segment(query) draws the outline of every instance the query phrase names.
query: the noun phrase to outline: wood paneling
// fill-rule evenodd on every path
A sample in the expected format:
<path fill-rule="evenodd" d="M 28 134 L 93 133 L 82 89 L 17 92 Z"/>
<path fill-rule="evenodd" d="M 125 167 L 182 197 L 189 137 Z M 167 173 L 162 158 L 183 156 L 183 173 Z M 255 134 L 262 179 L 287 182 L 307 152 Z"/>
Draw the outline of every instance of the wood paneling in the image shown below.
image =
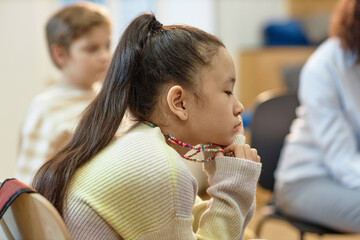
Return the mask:
<path fill-rule="evenodd" d="M 319 14 L 325 14 L 332 13 L 334 7 L 338 1 L 339 0 L 288 0 L 287 3 L 287 7 L 289 15 L 293 17 L 301 17 L 314 15 Z"/>
<path fill-rule="evenodd" d="M 242 104 L 247 108 L 251 106 L 256 96 L 264 91 L 273 89 L 286 88 L 282 75 L 282 71 L 285 66 L 300 64 L 304 64 L 308 58 L 314 51 L 315 47 L 271 47 L 265 48 L 242 51 L 239 55 L 239 64 L 238 68 L 239 72 L 238 76 L 237 93 Z"/>

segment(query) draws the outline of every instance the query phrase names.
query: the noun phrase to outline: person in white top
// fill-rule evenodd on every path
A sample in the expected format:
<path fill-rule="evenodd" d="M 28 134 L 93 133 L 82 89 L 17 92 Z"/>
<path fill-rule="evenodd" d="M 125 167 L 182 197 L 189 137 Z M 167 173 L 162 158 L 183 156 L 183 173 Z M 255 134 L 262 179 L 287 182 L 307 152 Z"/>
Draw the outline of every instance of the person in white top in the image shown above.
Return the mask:
<path fill-rule="evenodd" d="M 15 177 L 25 183 L 30 184 L 36 172 L 52 155 L 69 141 L 78 122 L 79 116 L 96 95 L 95 85 L 103 81 L 111 59 L 110 43 L 111 33 L 111 21 L 107 10 L 99 5 L 85 2 L 66 6 L 55 13 L 48 21 L 46 27 L 47 42 L 51 58 L 61 73 L 61 79 L 38 95 L 31 103 L 21 131 L 21 140 L 18 152 L 18 158 Z"/>
<path fill-rule="evenodd" d="M 322 44 L 310 58 L 302 70 L 298 94 L 301 105 L 297 110 L 297 118 L 293 123 L 281 154 L 280 161 L 275 175 L 276 179 L 276 201 L 280 209 L 290 215 L 342 231 L 360 233 L 360 88 L 360 60 L 359 56 L 360 46 L 360 1 L 354 0 L 342 0 L 336 8 L 330 27 L 331 37 Z"/>

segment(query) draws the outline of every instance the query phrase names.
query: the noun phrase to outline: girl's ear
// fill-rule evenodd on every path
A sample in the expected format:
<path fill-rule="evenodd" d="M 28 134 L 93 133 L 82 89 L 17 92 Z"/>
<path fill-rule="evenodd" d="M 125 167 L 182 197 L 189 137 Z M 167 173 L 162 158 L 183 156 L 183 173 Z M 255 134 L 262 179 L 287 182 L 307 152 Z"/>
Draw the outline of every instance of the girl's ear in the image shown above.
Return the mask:
<path fill-rule="evenodd" d="M 181 86 L 177 85 L 173 85 L 169 90 L 167 94 L 167 103 L 171 111 L 181 120 L 186 121 L 188 118 L 188 110 L 186 107 L 185 101 L 186 101 L 185 97 L 185 93 L 184 89 Z"/>
<path fill-rule="evenodd" d="M 56 64 L 61 68 L 65 66 L 68 58 L 67 50 L 62 46 L 58 44 L 52 44 L 50 48 L 51 52 L 51 53 Z"/>

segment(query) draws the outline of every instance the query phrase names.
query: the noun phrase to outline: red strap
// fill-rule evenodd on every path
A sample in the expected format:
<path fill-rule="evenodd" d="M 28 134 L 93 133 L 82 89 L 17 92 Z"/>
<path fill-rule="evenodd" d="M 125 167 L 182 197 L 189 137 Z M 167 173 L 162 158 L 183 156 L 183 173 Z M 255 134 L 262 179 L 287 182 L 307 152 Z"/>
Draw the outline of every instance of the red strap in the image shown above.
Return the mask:
<path fill-rule="evenodd" d="M 0 218 L 1 218 L 7 209 L 16 198 L 22 193 L 29 193 L 36 192 L 36 190 L 30 186 L 27 185 L 14 178 L 10 179 L 6 179 L 2 184 L 0 188 Z"/>

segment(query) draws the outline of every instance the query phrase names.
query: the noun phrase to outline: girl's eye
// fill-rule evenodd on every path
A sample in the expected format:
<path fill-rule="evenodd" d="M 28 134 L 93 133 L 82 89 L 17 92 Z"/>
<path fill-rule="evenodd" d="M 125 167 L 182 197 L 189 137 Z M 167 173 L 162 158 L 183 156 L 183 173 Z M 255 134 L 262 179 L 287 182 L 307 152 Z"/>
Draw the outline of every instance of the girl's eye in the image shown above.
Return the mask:
<path fill-rule="evenodd" d="M 96 46 L 91 46 L 86 49 L 86 50 L 91 53 L 93 53 L 97 51 L 98 49 L 98 47 Z"/>
<path fill-rule="evenodd" d="M 230 96 L 231 94 L 232 96 L 232 92 L 230 91 L 225 91 L 226 94 Z"/>

